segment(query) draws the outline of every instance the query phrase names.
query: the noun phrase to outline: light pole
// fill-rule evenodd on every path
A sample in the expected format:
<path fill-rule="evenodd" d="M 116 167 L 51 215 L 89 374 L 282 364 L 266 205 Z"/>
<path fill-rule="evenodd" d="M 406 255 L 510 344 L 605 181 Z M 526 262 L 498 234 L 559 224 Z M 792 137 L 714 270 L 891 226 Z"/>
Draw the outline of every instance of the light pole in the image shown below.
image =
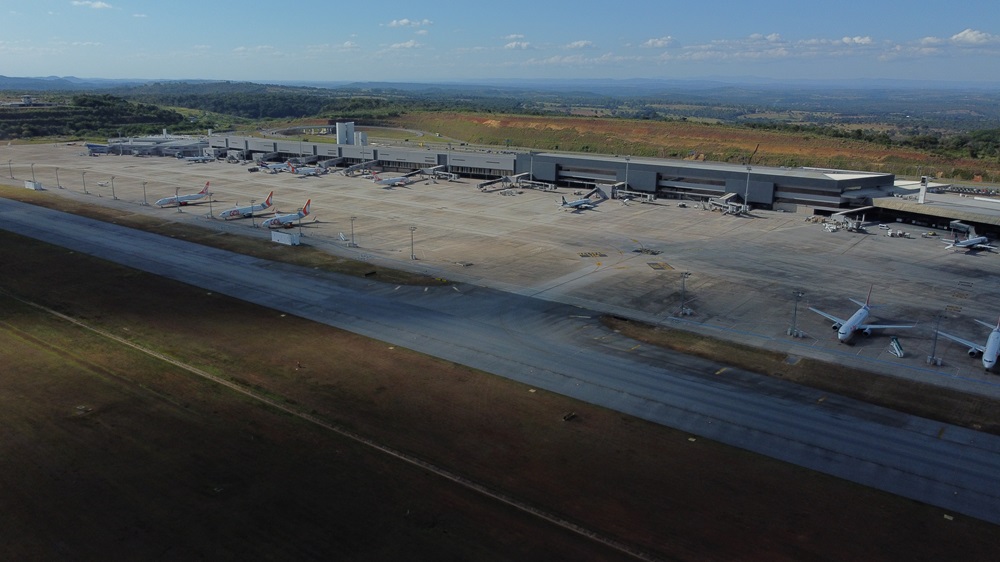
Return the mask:
<path fill-rule="evenodd" d="M 34 163 L 31 163 L 30 165 L 32 177 L 32 183 L 35 183 L 35 176 L 33 166 L 34 168 Z"/>
<path fill-rule="evenodd" d="M 143 180 L 142 184 L 143 194 L 143 204 L 144 206 L 148 206 L 148 204 L 146 196 L 146 188 L 147 182 Z"/>
<path fill-rule="evenodd" d="M 59 169 L 57 166 L 55 169 L 55 174 L 57 185 L 58 188 L 62 188 L 61 184 L 59 180 L 59 176 L 58 173 Z"/>
<path fill-rule="evenodd" d="M 626 191 L 629 190 L 629 186 L 628 179 L 629 170 L 630 156 L 626 156 L 625 159 L 626 163 L 625 172 L 625 183 L 624 187 Z"/>
<path fill-rule="evenodd" d="M 181 202 L 179 199 L 179 186 L 175 186 L 175 196 L 174 201 L 176 204 L 178 213 L 182 213 L 182 207 Z"/>
<path fill-rule="evenodd" d="M 533 159 L 534 153 L 532 152 L 531 151 L 530 156 L 529 175 L 531 180 L 534 181 L 533 168 Z"/>
<path fill-rule="evenodd" d="M 747 211 L 749 211 L 749 202 L 748 198 L 749 194 L 749 188 L 751 169 L 752 169 L 750 165 L 747 165 L 747 176 L 745 192 L 744 199 L 744 206 Z"/>
<path fill-rule="evenodd" d="M 8 161 L 9 173 L 11 179 L 15 178 L 14 177 L 12 171 L 12 160 L 9 159 Z"/>
<path fill-rule="evenodd" d="M 111 176 L 110 181 L 113 199 L 113 200 L 117 200 L 117 198 L 115 194 L 115 189 L 114 184 L 115 176 Z"/>
<path fill-rule="evenodd" d="M 932 341 L 932 348 L 930 356 L 929 355 L 926 362 L 930 365 L 935 365 L 940 366 L 942 363 L 942 359 L 936 357 L 936 345 L 938 337 L 938 330 L 940 323 L 943 314 L 939 313 L 936 317 L 936 325 Z"/>
<path fill-rule="evenodd" d="M 354 223 L 357 218 L 356 216 L 350 216 L 351 228 L 351 238 L 350 242 L 349 247 L 357 247 L 355 240 Z M 412 248 L 411 251 L 412 254 Z"/>
<path fill-rule="evenodd" d="M 804 294 L 803 292 L 797 290 L 793 291 L 794 300 L 794 304 L 792 322 L 791 327 L 787 333 L 793 337 L 801 337 L 800 333 L 797 329 L 797 305 L 800 299 Z"/>
<path fill-rule="evenodd" d="M 83 183 L 83 190 L 85 194 L 89 194 L 86 187 L 85 178 L 86 171 L 82 171 L 81 174 L 82 179 Z"/>
<path fill-rule="evenodd" d="M 686 285 L 685 280 L 692 274 L 689 272 L 682 272 L 681 275 L 682 289 L 681 294 L 679 315 L 683 316 L 687 315 L 687 310 L 685 306 L 686 296 Z"/>
<path fill-rule="evenodd" d="M 252 226 L 256 229 L 256 225 L 254 215 L 254 209 L 255 199 L 251 199 L 250 214 L 252 221 Z"/>
<path fill-rule="evenodd" d="M 417 258 L 414 251 L 414 231 L 418 228 L 414 226 L 410 226 L 409 228 L 411 235 L 411 260 L 416 260 Z"/>

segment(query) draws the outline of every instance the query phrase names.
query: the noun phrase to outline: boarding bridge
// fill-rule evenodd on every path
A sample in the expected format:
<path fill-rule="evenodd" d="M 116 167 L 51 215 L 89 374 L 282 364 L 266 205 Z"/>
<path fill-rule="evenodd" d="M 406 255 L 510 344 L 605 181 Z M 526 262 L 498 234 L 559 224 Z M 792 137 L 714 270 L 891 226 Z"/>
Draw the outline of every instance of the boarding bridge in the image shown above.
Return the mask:
<path fill-rule="evenodd" d="M 503 176 L 492 180 L 483 181 L 476 185 L 478 189 L 483 192 L 487 192 L 510 188 L 514 184 L 509 176 Z"/>
<path fill-rule="evenodd" d="M 361 172 L 363 170 L 369 170 L 378 163 L 378 160 L 370 160 L 370 161 L 358 163 L 343 169 L 339 171 L 348 176 L 352 175 L 357 172 Z"/>
<path fill-rule="evenodd" d="M 733 201 L 739 197 L 739 195 L 735 193 L 726 193 L 723 196 L 709 199 L 709 205 L 714 209 L 719 209 L 725 214 L 741 214 L 746 211 L 747 206 L 742 203 L 738 203 Z"/>
<path fill-rule="evenodd" d="M 652 202 L 656 201 L 656 197 L 655 193 L 632 191 L 620 188 L 619 186 L 624 186 L 624 182 L 612 186 L 612 193 L 614 194 L 614 198 L 621 199 L 626 199 L 637 200 L 643 202 Z"/>

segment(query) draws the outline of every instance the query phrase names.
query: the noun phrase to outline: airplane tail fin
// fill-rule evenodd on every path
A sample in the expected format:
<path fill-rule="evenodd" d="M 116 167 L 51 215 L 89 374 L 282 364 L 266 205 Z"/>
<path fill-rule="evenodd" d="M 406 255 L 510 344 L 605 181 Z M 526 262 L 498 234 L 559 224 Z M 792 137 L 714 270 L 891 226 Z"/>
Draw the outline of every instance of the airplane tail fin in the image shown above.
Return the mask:
<path fill-rule="evenodd" d="M 563 205 L 567 204 L 567 199 L 566 201 L 565 196 L 563 196 L 561 197 L 562 203 Z"/>
<path fill-rule="evenodd" d="M 310 212 L 311 203 L 311 199 L 309 199 L 302 208 L 300 212 L 300 216 L 303 217 L 308 216 Z"/>
<path fill-rule="evenodd" d="M 865 306 L 868 307 L 870 306 L 870 299 L 872 292 L 873 288 L 873 284 L 871 284 L 870 287 L 865 303 Z"/>
<path fill-rule="evenodd" d="M 269 208 L 272 204 L 273 191 L 271 191 L 265 200 L 263 204 L 264 204 L 264 208 Z"/>
<path fill-rule="evenodd" d="M 208 181 L 206 181 L 206 183 L 204 187 L 200 192 L 200 194 L 207 194 L 209 189 L 210 182 Z"/>
<path fill-rule="evenodd" d="M 296 169 L 294 165 L 290 163 L 288 165 L 289 169 L 292 173 L 296 173 Z"/>

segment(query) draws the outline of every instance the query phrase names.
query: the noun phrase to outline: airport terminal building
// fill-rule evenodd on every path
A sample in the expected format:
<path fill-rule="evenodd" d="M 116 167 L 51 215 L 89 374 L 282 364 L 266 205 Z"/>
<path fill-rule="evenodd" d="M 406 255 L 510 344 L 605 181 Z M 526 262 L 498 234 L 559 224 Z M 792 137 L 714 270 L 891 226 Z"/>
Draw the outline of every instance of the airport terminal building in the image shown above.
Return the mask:
<path fill-rule="evenodd" d="M 295 157 L 306 163 L 343 167 L 366 163 L 383 171 L 404 172 L 441 166 L 444 171 L 466 177 L 488 180 L 507 177 L 547 183 L 556 186 L 586 189 L 599 188 L 613 197 L 624 194 L 660 199 L 665 198 L 703 200 L 729 195 L 758 208 L 796 210 L 801 207 L 832 211 L 870 204 L 871 198 L 889 195 L 894 191 L 894 174 L 809 168 L 790 168 L 667 159 L 543 152 L 523 152 L 483 149 L 434 143 L 423 146 L 395 146 L 329 143 L 240 136 L 210 136 L 208 145 L 219 156 L 232 156 L 245 160 L 282 160 Z"/>

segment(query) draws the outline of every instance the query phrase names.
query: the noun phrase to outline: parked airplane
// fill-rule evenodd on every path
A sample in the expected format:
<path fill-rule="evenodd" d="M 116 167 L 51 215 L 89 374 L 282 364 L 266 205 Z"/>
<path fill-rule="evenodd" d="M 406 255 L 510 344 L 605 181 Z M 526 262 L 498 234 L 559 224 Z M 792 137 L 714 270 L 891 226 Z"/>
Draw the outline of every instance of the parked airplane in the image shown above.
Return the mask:
<path fill-rule="evenodd" d="M 318 176 L 326 172 L 326 168 L 318 167 L 296 167 L 290 164 L 288 165 L 290 172 L 298 175 L 298 177 Z"/>
<path fill-rule="evenodd" d="M 595 208 L 595 204 L 590 198 L 584 198 L 572 201 L 567 201 L 563 195 L 560 207 L 564 208 L 584 210 Z"/>
<path fill-rule="evenodd" d="M 995 365 L 1000 354 L 1000 319 L 995 327 L 992 325 L 977 319 L 975 321 L 989 328 L 992 330 L 985 345 L 978 344 L 938 330 L 937 333 L 942 336 L 958 343 L 969 347 L 968 353 L 970 357 L 974 357 L 979 354 L 982 354 L 982 364 L 986 370 L 992 370 Z"/>
<path fill-rule="evenodd" d="M 183 161 L 184 160 L 190 163 L 206 163 L 214 161 L 215 159 L 214 157 L 206 156 L 193 156 L 191 157 L 183 157 Z"/>
<path fill-rule="evenodd" d="M 288 171 L 291 167 L 288 163 L 267 163 L 260 160 L 257 164 L 260 169 L 266 170 L 270 173 L 276 173 L 284 171 Z"/>
<path fill-rule="evenodd" d="M 164 198 L 157 200 L 154 204 L 161 207 L 172 205 L 185 206 L 194 201 L 199 200 L 207 196 L 210 196 L 209 189 L 210 182 L 206 182 L 204 188 L 200 191 L 193 194 L 177 195 Z"/>
<path fill-rule="evenodd" d="M 380 178 L 378 174 L 373 174 L 373 182 L 377 184 L 388 186 L 398 186 L 402 187 L 414 182 L 409 176 L 403 176 L 388 178 Z"/>
<path fill-rule="evenodd" d="M 270 208 L 272 204 L 273 190 L 268 195 L 265 200 L 260 203 L 253 204 L 248 206 L 236 207 L 222 211 L 218 215 L 219 218 L 226 220 L 237 218 L 248 218 L 252 216 L 257 212 Z"/>
<path fill-rule="evenodd" d="M 295 226 L 295 221 L 309 215 L 311 203 L 311 199 L 310 198 L 300 210 L 295 213 L 275 216 L 262 222 L 262 227 L 271 228 L 291 228 Z"/>
<path fill-rule="evenodd" d="M 948 244 L 945 249 L 958 248 L 964 248 L 972 250 L 981 250 L 983 249 L 992 250 L 997 248 L 989 244 L 989 239 L 985 236 L 967 236 L 965 240 L 960 240 L 956 237 L 952 240 L 944 240 L 941 242 Z"/>
<path fill-rule="evenodd" d="M 869 316 L 872 305 L 870 305 L 870 298 L 873 286 L 871 286 L 866 301 L 863 303 L 852 298 L 851 301 L 862 306 L 850 318 L 845 320 L 812 307 L 809 309 L 834 322 L 831 327 L 838 330 L 837 339 L 842 343 L 848 343 L 852 338 L 855 332 L 859 330 L 863 331 L 867 335 L 871 335 L 871 330 L 876 329 L 906 329 L 913 328 L 913 325 L 890 325 L 870 324 L 865 322 Z"/>

